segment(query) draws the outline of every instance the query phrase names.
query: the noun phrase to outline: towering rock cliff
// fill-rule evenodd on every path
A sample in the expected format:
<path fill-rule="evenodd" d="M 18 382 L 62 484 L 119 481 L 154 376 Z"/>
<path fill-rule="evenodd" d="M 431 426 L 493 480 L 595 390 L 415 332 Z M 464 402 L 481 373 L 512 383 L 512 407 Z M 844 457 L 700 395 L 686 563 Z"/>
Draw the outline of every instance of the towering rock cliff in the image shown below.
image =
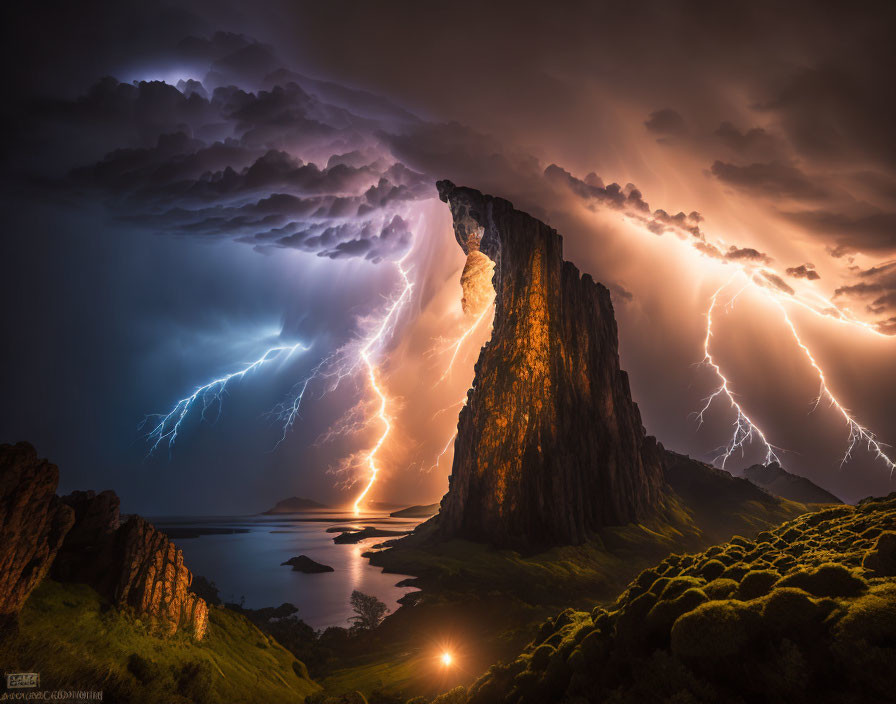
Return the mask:
<path fill-rule="evenodd" d="M 460 415 L 449 491 L 443 500 L 438 521 L 440 534 L 488 541 L 496 545 L 519 546 L 582 542 L 590 529 L 635 521 L 651 513 L 659 505 L 663 492 L 661 448 L 645 433 L 637 406 L 632 402 L 627 375 L 619 366 L 616 323 L 608 290 L 563 260 L 561 236 L 547 225 L 513 208 L 512 203 L 443 181 L 437 183 L 441 199 L 450 205 L 456 238 L 468 258 L 463 281 L 465 306 L 482 299 L 483 275 L 492 279 L 495 295 L 495 314 L 492 338 L 480 354 L 468 400 Z"/>

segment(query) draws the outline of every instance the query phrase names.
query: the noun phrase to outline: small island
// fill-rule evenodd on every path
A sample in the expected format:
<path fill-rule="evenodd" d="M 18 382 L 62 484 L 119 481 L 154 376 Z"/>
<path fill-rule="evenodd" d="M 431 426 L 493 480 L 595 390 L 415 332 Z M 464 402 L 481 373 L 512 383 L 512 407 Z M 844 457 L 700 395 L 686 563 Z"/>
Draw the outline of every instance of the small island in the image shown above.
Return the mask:
<path fill-rule="evenodd" d="M 281 563 L 281 566 L 290 565 L 294 571 L 299 571 L 307 574 L 331 572 L 335 570 L 330 566 L 319 563 L 304 555 L 299 555 Z"/>

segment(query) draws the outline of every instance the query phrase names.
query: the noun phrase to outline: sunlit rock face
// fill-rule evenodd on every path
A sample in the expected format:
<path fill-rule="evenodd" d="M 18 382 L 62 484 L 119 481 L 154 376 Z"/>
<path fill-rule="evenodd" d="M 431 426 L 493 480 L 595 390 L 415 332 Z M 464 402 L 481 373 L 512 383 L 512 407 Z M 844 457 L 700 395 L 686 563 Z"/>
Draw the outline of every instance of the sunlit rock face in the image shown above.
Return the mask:
<path fill-rule="evenodd" d="M 444 536 L 460 536 L 507 546 L 581 543 L 591 529 L 634 521 L 652 512 L 661 501 L 663 482 L 658 446 L 644 431 L 637 406 L 632 401 L 626 373 L 619 368 L 616 325 L 609 291 L 562 258 L 562 238 L 545 224 L 517 210 L 509 202 L 443 181 L 438 183 L 440 198 L 450 205 L 457 240 L 468 257 L 465 279 L 479 279 L 487 261 L 494 267 L 495 314 L 492 339 L 481 351 L 466 407 L 460 413 L 450 488 L 442 502 L 439 529 Z M 464 283 L 465 308 L 473 306 L 484 286 Z"/>

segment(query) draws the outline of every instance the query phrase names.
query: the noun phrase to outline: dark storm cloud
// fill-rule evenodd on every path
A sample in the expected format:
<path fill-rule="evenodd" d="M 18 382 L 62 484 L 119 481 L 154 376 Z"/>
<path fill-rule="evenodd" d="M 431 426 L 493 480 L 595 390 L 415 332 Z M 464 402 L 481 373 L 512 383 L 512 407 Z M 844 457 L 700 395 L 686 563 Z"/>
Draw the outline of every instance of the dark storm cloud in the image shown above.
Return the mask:
<path fill-rule="evenodd" d="M 122 136 L 130 128 L 143 146 L 111 149 L 94 165 L 77 167 L 69 176 L 74 185 L 91 187 L 121 218 L 184 236 L 231 238 L 255 244 L 262 252 L 267 247 L 292 247 L 333 259 L 357 257 L 375 262 L 402 256 L 412 242 L 405 208 L 433 196 L 432 179 L 396 160 L 385 141 L 386 123 L 325 102 L 293 82 L 254 92 L 229 85 L 206 85 L 195 79 L 179 82 L 180 89 L 161 82 L 122 83 L 107 77 L 75 101 L 53 103 L 52 121 L 67 126 L 88 124 L 111 145 L 129 141 Z M 235 78 L 244 82 L 271 67 L 274 57 L 267 46 L 245 53 L 255 45 L 244 38 L 218 35 L 208 44 L 192 44 L 191 55 L 214 54 L 238 44 L 237 54 L 253 58 Z M 361 94 L 356 104 L 374 104 L 379 113 L 385 112 L 385 103 Z M 243 60 L 215 60 L 215 76 Z M 353 92 L 344 89 L 338 96 L 347 103 Z M 311 162 L 295 156 L 295 152 L 309 155 Z"/>
<path fill-rule="evenodd" d="M 883 66 L 891 66 L 894 55 L 892 41 L 839 55 L 796 70 L 774 91 L 771 97 L 758 106 L 760 110 L 771 111 L 780 119 L 790 141 L 799 152 L 808 157 L 831 162 L 853 162 L 857 157 L 884 164 L 891 169 L 896 159 L 896 136 L 890 126 L 896 122 L 896 95 L 881 84 Z M 879 16 L 880 21 L 886 23 L 886 18 Z M 877 32 L 885 32 L 882 25 Z"/>
<path fill-rule="evenodd" d="M 692 211 L 687 214 L 682 211 L 673 215 L 661 209 L 651 211 L 640 190 L 632 184 L 628 184 L 623 188 L 614 182 L 605 186 L 601 178 L 590 172 L 584 179 L 580 179 L 555 164 L 551 164 L 545 171 L 545 175 L 550 181 L 566 186 L 591 208 L 606 207 L 625 212 L 628 216 L 640 222 L 652 233 L 660 235 L 670 231 L 684 238 L 692 238 L 702 241 L 704 237 L 699 225 L 704 219 L 698 211 Z"/>
<path fill-rule="evenodd" d="M 696 241 L 691 244 L 695 249 L 707 256 L 721 260 L 725 258 L 724 254 L 721 249 L 720 249 L 714 245 L 704 241 Z"/>
<path fill-rule="evenodd" d="M 889 261 L 874 267 L 859 271 L 858 275 L 860 280 L 856 283 L 838 287 L 834 293 L 834 298 L 846 299 L 864 304 L 869 313 L 879 317 L 875 322 L 875 327 L 881 332 L 888 334 L 896 333 L 896 261 Z"/>
<path fill-rule="evenodd" d="M 732 245 L 724 254 L 725 259 L 737 261 L 745 261 L 764 264 L 771 264 L 773 260 L 768 255 L 750 247 L 740 248 Z"/>
<path fill-rule="evenodd" d="M 606 207 L 631 213 L 643 219 L 656 234 L 660 234 L 669 228 L 676 228 L 690 231 L 694 236 L 699 236 L 699 231 L 695 232 L 688 228 L 695 228 L 700 219 L 699 213 L 669 215 L 666 211 L 658 210 L 651 214 L 649 205 L 643 198 L 641 192 L 632 184 L 627 184 L 624 188 L 616 183 L 604 185 L 602 180 L 594 173 L 589 174 L 584 180 L 577 178 L 567 171 L 554 163 L 545 168 L 545 176 L 550 180 L 566 186 L 589 205 Z"/>
<path fill-rule="evenodd" d="M 611 282 L 607 284 L 610 291 L 613 302 L 617 304 L 624 304 L 632 302 L 634 300 L 634 296 L 632 292 L 628 290 L 621 284 L 617 282 Z"/>
<path fill-rule="evenodd" d="M 793 267 L 788 267 L 785 272 L 790 276 L 796 278 L 801 278 L 809 280 L 817 280 L 821 278 L 817 271 L 815 271 L 814 266 L 809 263 Z"/>
<path fill-rule="evenodd" d="M 663 136 L 680 136 L 687 133 L 687 126 L 683 117 L 676 111 L 670 108 L 665 108 L 651 113 L 644 124 L 648 131 L 655 134 Z"/>
<path fill-rule="evenodd" d="M 737 154 L 758 159 L 764 159 L 772 157 L 777 154 L 781 147 L 778 139 L 762 128 L 754 127 L 742 132 L 730 122 L 724 120 L 716 130 L 715 135 L 721 143 Z"/>
<path fill-rule="evenodd" d="M 784 216 L 826 240 L 833 242 L 835 246 L 831 252 L 833 256 L 838 257 L 849 253 L 862 251 L 871 253 L 888 254 L 896 252 L 896 212 L 874 212 L 856 215 L 828 210 L 806 210 L 808 211 L 785 212 Z"/>
<path fill-rule="evenodd" d="M 779 162 L 761 163 L 753 163 L 744 167 L 716 160 L 712 165 L 711 172 L 715 177 L 726 184 L 770 198 L 818 199 L 827 196 L 827 191 L 816 184 L 798 168 L 792 165 Z"/>

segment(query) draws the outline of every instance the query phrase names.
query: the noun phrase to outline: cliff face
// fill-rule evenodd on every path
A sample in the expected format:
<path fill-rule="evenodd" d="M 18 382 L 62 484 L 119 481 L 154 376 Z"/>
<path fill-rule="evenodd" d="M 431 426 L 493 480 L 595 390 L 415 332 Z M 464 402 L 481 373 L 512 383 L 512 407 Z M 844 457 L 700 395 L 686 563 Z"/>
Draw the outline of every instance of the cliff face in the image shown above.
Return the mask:
<path fill-rule="evenodd" d="M 0 446 L 0 621 L 8 621 L 18 612 L 30 593 L 46 575 L 60 546 L 74 519 L 72 510 L 60 502 L 55 493 L 58 483 L 58 468 L 44 459 L 38 458 L 34 448 L 27 443 Z"/>
<path fill-rule="evenodd" d="M 132 517 L 122 526 L 119 521 L 119 500 L 114 492 L 76 492 L 59 500 L 55 493 L 58 482 L 58 467 L 38 457 L 33 447 L 26 443 L 0 446 L 0 619 L 11 620 L 19 611 L 30 593 L 49 572 L 57 581 L 86 583 L 118 607 L 130 607 L 145 616 L 160 635 L 171 635 L 186 627 L 200 640 L 208 628 L 208 609 L 206 603 L 189 591 L 193 575 L 184 566 L 182 552 L 164 535 L 140 517 Z"/>
<path fill-rule="evenodd" d="M 115 545 L 115 560 L 113 565 L 117 570 L 117 577 L 113 586 L 112 599 L 119 606 L 129 605 L 138 611 L 149 615 L 150 619 L 163 635 L 170 635 L 187 626 L 198 640 L 204 637 L 208 623 L 208 607 L 204 600 L 191 593 L 192 574 L 184 565 L 182 552 L 167 537 L 142 518 L 134 515 L 117 531 Z"/>
<path fill-rule="evenodd" d="M 63 498 L 63 502 L 73 508 L 76 519 L 60 550 L 51 575 L 59 581 L 87 583 L 118 607 L 129 607 L 146 616 L 158 633 L 169 636 L 186 627 L 200 640 L 207 630 L 208 610 L 205 601 L 190 592 L 193 574 L 184 566 L 182 551 L 169 541 L 168 537 L 142 518 L 134 516 L 121 526 L 119 520 L 119 500 L 114 492 L 106 491 L 99 493 L 79 491 Z"/>
<path fill-rule="evenodd" d="M 513 208 L 509 202 L 443 181 L 437 183 L 441 199 L 450 205 L 457 242 L 479 270 L 491 273 L 491 266 L 482 266 L 482 254 L 494 263 L 495 314 L 492 339 L 481 351 L 468 401 L 460 415 L 450 487 L 440 507 L 439 530 L 443 536 L 459 536 L 509 546 L 582 542 L 590 529 L 634 521 L 652 512 L 662 499 L 663 483 L 659 447 L 644 431 L 637 406 L 632 401 L 626 373 L 619 368 L 616 324 L 608 290 L 563 260 L 561 237 L 545 224 Z M 464 284 L 465 298 L 474 286 L 467 265 Z"/>

